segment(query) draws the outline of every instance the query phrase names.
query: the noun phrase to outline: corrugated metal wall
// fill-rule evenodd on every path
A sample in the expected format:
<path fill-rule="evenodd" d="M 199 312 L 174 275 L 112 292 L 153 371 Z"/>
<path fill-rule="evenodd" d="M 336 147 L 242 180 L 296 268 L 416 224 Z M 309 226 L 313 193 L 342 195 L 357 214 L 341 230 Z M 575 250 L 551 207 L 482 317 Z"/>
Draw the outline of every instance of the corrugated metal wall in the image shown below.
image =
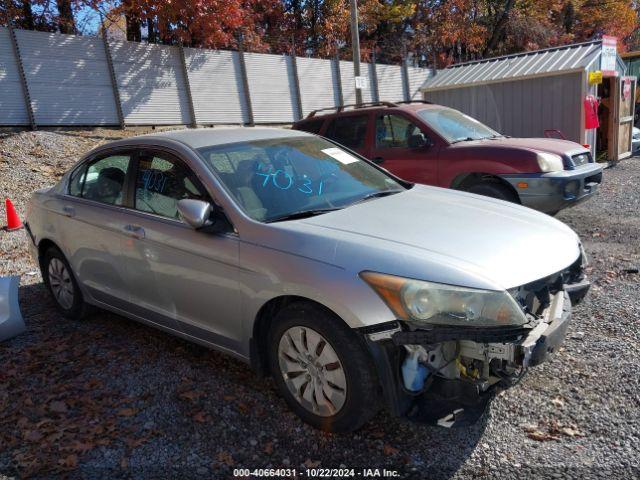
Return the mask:
<path fill-rule="evenodd" d="M 326 60 L 311 58 L 299 58 L 297 60 L 298 75 L 300 84 L 300 88 L 303 116 L 306 116 L 311 110 L 336 106 L 339 104 L 338 84 L 332 62 Z"/>
<path fill-rule="evenodd" d="M 184 67 L 179 47 L 110 40 L 107 50 L 101 38 L 32 31 L 16 30 L 22 60 L 36 125 L 119 125 L 118 106 L 119 100 L 125 125 L 186 125 L 195 124 L 272 123 L 291 123 L 315 109 L 339 105 L 341 96 L 344 104 L 355 104 L 355 86 L 352 62 L 339 61 L 340 74 L 338 78 L 335 60 L 297 57 L 296 62 L 288 55 L 244 53 L 248 87 L 245 92 L 239 52 L 234 52 L 184 48 Z M 9 29 L 0 27 L 0 125 L 29 125 L 29 113 L 22 89 L 19 64 L 15 59 Z M 405 99 L 404 80 L 401 67 L 361 63 L 362 76 L 368 78 L 368 88 L 362 91 L 364 101 Z M 411 68 L 411 89 L 416 89 L 428 73 L 424 70 Z M 109 57 L 112 62 L 115 79 L 115 90 L 109 66 Z M 189 90 L 193 101 L 193 113 L 189 101 Z"/>
<path fill-rule="evenodd" d="M 503 134 L 520 137 L 542 137 L 545 129 L 559 129 L 567 138 L 580 143 L 582 98 L 582 72 L 553 76 L 434 91 L 425 93 L 425 98 L 435 103 L 455 108 L 481 121 Z"/>
<path fill-rule="evenodd" d="M 432 75 L 432 71 L 429 69 L 425 69 L 414 67 L 408 67 L 407 70 L 408 71 L 409 85 L 410 92 L 409 93 L 409 98 L 412 100 L 422 99 L 422 94 L 420 89 L 425 81 Z"/>
<path fill-rule="evenodd" d="M 254 118 L 255 123 L 289 123 L 299 119 L 301 114 L 297 110 L 297 101 L 294 84 L 293 68 L 291 60 L 288 56 L 267 54 L 245 53 L 245 60 L 247 68 L 247 74 Z"/>
<path fill-rule="evenodd" d="M 33 108 L 35 123 L 41 125 L 118 125 L 118 119 L 104 47 L 101 39 L 94 37 L 83 37 L 68 35 L 20 30 L 15 30 Z"/>
<path fill-rule="evenodd" d="M 6 28 L 0 28 L 0 125 L 29 125 L 29 119 L 21 84 L 18 65 L 14 53 L 9 30 Z"/>
<path fill-rule="evenodd" d="M 401 101 L 405 100 L 402 67 L 393 65 L 377 64 L 376 67 L 378 83 L 379 100 L 384 101 Z"/>
<path fill-rule="evenodd" d="M 197 123 L 202 124 L 246 123 L 249 121 L 245 96 L 243 91 L 238 52 L 220 51 L 184 48 L 185 58 L 193 100 L 194 109 Z"/>
<path fill-rule="evenodd" d="M 133 42 L 111 41 L 111 49 L 114 68 L 120 94 L 125 123 L 129 125 L 191 124 L 191 116 L 178 47 L 151 45 Z"/>
<path fill-rule="evenodd" d="M 353 63 L 345 61 L 340 61 L 340 72 L 343 98 L 343 102 L 345 105 L 354 104 L 356 100 L 355 95 L 355 81 Z M 367 85 L 367 89 L 362 90 L 362 98 L 363 102 L 369 102 L 373 101 L 373 89 L 374 87 L 370 71 L 370 64 L 366 63 L 361 63 L 361 76 L 367 77 L 368 81 Z"/>

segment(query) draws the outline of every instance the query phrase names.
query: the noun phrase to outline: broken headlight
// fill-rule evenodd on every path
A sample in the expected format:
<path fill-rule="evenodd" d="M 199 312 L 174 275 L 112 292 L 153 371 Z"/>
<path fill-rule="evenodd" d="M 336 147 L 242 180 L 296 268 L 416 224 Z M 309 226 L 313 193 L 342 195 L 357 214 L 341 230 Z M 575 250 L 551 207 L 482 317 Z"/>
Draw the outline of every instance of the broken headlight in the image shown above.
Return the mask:
<path fill-rule="evenodd" d="M 507 291 L 494 291 L 468 288 L 411 279 L 372 272 L 361 272 L 360 277 L 375 290 L 399 319 L 421 323 L 477 327 L 482 326 L 508 326 L 523 325 L 527 320 L 522 309 Z"/>

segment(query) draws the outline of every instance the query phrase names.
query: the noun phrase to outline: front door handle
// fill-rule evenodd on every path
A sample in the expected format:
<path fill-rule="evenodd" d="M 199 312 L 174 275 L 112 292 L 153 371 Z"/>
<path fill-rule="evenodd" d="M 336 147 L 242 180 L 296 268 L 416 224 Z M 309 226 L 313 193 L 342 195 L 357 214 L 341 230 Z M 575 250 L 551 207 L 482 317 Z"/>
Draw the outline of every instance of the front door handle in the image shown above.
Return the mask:
<path fill-rule="evenodd" d="M 378 157 L 374 157 L 372 161 L 377 164 L 380 164 L 384 162 L 384 158 L 379 156 Z"/>
<path fill-rule="evenodd" d="M 63 214 L 68 217 L 74 217 L 76 212 L 75 213 L 75 208 L 71 206 L 64 206 L 62 210 L 63 210 Z"/>
<path fill-rule="evenodd" d="M 135 225 L 126 225 L 123 230 L 128 236 L 138 239 L 141 239 L 145 238 L 145 232 L 143 228 L 139 226 Z"/>

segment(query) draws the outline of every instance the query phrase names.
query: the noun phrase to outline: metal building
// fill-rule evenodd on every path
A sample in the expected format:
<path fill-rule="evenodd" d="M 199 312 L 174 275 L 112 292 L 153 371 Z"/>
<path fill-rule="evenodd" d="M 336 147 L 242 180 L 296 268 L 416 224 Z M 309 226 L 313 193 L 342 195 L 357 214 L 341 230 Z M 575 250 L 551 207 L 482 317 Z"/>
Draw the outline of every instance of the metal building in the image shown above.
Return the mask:
<path fill-rule="evenodd" d="M 421 90 L 425 100 L 455 108 L 479 120 L 506 135 L 523 137 L 562 136 L 570 140 L 590 146 L 593 156 L 615 160 L 630 155 L 631 145 L 630 139 L 631 127 L 623 98 L 625 66 L 619 56 L 615 56 L 615 72 L 597 81 L 598 76 L 590 75 L 601 70 L 603 40 L 588 42 L 457 64 L 439 71 L 423 83 Z M 585 100 L 589 94 L 600 99 L 600 128 L 585 130 Z M 602 117 L 603 105 L 610 105 L 610 112 L 605 110 L 606 118 Z"/>

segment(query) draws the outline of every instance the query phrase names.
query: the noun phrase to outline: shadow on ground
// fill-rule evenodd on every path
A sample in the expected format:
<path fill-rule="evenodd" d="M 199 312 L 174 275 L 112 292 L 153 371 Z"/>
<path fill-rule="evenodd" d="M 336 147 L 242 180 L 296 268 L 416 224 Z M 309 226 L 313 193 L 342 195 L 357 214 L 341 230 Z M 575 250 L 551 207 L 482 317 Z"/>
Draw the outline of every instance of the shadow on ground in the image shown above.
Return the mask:
<path fill-rule="evenodd" d="M 239 361 L 108 312 L 100 311 L 78 323 L 59 316 L 42 283 L 20 287 L 20 304 L 28 331 L 5 344 L 0 352 L 0 398 L 2 402 L 0 472 L 21 475 L 47 475 L 65 472 L 71 476 L 112 477 L 128 476 L 157 477 L 218 475 L 230 477 L 234 468 L 380 468 L 397 470 L 403 478 L 449 478 L 474 450 L 486 427 L 487 417 L 472 427 L 452 430 L 412 424 L 381 413 L 355 435 L 333 435 L 313 430 L 290 412 L 269 379 L 258 379 L 248 367 Z"/>

